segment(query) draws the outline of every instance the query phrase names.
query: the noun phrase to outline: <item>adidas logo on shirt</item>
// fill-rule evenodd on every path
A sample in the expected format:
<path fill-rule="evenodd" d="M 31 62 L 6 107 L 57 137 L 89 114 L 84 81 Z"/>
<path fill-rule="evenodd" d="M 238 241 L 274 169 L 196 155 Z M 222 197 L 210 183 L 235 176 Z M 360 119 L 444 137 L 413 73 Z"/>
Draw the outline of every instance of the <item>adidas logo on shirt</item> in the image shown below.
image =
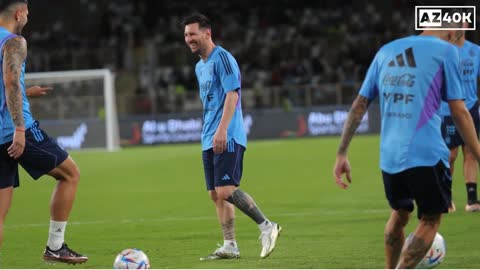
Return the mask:
<path fill-rule="evenodd" d="M 229 174 L 225 174 L 222 179 L 222 180 L 226 180 L 224 181 L 229 180 L 232 179 L 227 175 Z"/>
<path fill-rule="evenodd" d="M 396 56 L 396 58 L 388 63 L 388 67 L 394 67 L 396 66 L 403 67 L 407 64 L 408 67 L 416 68 L 416 63 L 413 52 L 413 48 L 411 47 L 407 49 L 402 53 Z"/>

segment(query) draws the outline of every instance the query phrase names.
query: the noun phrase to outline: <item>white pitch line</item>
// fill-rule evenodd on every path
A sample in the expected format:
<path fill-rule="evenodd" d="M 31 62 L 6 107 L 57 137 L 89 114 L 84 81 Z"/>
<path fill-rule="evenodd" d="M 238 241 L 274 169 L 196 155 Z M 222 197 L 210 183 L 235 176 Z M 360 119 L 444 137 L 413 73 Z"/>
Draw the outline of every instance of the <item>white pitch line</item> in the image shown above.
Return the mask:
<path fill-rule="evenodd" d="M 170 217 L 147 219 L 143 218 L 135 219 L 123 219 L 115 221 L 111 220 L 87 221 L 76 221 L 67 223 L 69 226 L 74 225 L 95 225 L 102 224 L 137 223 L 148 223 L 146 222 L 155 223 L 167 222 L 182 221 L 190 221 L 209 220 L 218 219 L 213 215 L 206 217 L 207 216 L 195 217 Z M 283 213 L 271 215 L 275 217 L 304 216 L 313 216 L 315 215 L 322 216 L 345 215 L 349 215 L 353 213 L 365 213 L 363 214 L 372 213 L 388 213 L 390 209 L 366 209 L 362 210 L 351 210 L 347 211 L 321 210 L 317 212 L 301 212 Z M 36 227 L 47 227 L 50 225 L 47 223 L 33 223 L 31 224 L 17 224 L 5 225 L 3 229 L 16 229 Z"/>

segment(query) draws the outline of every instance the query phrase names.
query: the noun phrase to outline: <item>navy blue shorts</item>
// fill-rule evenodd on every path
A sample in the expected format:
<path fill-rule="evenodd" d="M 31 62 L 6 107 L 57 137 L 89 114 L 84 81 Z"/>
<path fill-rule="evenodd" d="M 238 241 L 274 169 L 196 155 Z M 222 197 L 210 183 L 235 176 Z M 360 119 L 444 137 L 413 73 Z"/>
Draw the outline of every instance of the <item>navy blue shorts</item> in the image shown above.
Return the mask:
<path fill-rule="evenodd" d="M 425 214 L 436 214 L 447 213 L 451 202 L 451 191 L 452 181 L 449 169 L 440 161 L 437 165 L 430 167 L 419 167 L 411 168 L 396 174 L 390 174 L 382 171 L 385 193 L 391 208 L 397 210 L 405 210 L 411 212 L 415 209 L 413 203 L 415 201 L 418 208 L 417 215 L 419 219 Z"/>
<path fill-rule="evenodd" d="M 12 142 L 0 145 L 0 174 L 0 189 L 11 187 L 18 187 L 19 183 L 18 164 L 20 164 L 29 174 L 35 180 L 59 166 L 68 157 L 68 153 L 59 146 L 55 140 L 51 138 L 42 130 L 38 126 L 38 122 L 35 122 L 35 124 L 25 132 L 26 142 L 24 152 L 21 157 L 17 160 L 12 159 L 8 154 L 7 150 L 10 146 Z"/>
<path fill-rule="evenodd" d="M 457 129 L 451 116 L 445 116 L 443 119 L 441 129 L 443 138 L 449 149 L 453 149 L 465 144 L 460 134 Z M 478 101 L 469 111 L 472 117 L 478 138 L 480 127 L 480 123 L 479 106 Z"/>
<path fill-rule="evenodd" d="M 241 145 L 237 144 L 233 139 L 227 143 L 227 151 L 220 154 L 215 154 L 212 149 L 207 150 L 202 152 L 203 156 L 203 161 L 206 185 L 208 190 L 215 190 L 215 187 L 224 186 L 239 186 L 241 180 L 243 169 L 243 159 L 246 148 Z"/>

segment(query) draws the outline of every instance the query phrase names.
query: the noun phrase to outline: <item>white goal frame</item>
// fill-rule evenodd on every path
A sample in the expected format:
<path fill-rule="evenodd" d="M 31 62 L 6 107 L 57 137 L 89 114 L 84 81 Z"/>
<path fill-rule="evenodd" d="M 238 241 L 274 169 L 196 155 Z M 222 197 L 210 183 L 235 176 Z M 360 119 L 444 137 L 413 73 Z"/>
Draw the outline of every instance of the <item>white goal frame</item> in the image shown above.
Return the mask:
<path fill-rule="evenodd" d="M 105 115 L 106 141 L 106 146 L 108 151 L 116 151 L 120 149 L 120 146 L 118 120 L 116 104 L 114 74 L 108 69 L 94 69 L 90 70 L 59 71 L 51 72 L 25 73 L 25 80 L 44 80 L 50 83 L 60 83 L 73 80 L 103 79 Z"/>

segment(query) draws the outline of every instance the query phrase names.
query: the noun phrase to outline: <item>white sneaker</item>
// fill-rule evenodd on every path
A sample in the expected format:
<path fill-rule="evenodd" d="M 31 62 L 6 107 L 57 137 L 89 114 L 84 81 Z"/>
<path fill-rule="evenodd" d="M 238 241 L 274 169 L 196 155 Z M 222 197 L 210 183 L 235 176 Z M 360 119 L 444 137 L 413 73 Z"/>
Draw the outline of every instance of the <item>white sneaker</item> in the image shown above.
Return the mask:
<path fill-rule="evenodd" d="M 201 261 L 208 260 L 230 259 L 236 259 L 240 258 L 240 252 L 238 248 L 230 245 L 223 245 L 217 244 L 218 248 L 211 254 L 207 256 L 203 257 L 200 258 Z"/>
<path fill-rule="evenodd" d="M 468 212 L 480 212 L 480 202 L 478 201 L 474 202 L 470 204 L 467 204 L 465 207 L 465 211 Z"/>
<path fill-rule="evenodd" d="M 260 241 L 261 239 L 262 245 L 262 250 L 260 256 L 261 258 L 265 258 L 269 256 L 273 251 L 276 245 L 276 243 L 281 231 L 282 231 L 282 227 L 278 224 L 273 222 L 271 222 L 272 227 L 266 231 L 262 232 L 259 238 Z"/>

